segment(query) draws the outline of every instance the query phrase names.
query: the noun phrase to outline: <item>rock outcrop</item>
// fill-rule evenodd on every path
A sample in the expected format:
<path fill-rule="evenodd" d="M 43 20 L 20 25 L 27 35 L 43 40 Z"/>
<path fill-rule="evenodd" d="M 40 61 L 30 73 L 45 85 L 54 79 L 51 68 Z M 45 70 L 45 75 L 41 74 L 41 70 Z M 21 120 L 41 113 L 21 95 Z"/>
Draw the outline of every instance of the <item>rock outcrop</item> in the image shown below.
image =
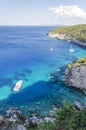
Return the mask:
<path fill-rule="evenodd" d="M 27 118 L 23 115 L 21 111 L 15 108 L 10 108 L 10 109 L 6 111 L 6 113 L 4 117 L 2 116 L 0 116 L 0 130 L 28 130 L 28 128 L 35 127 L 36 127 L 41 124 L 44 123 L 54 123 L 55 121 L 54 115 L 58 109 L 54 107 L 55 108 L 51 108 L 53 109 L 49 111 L 48 116 L 42 117 L 40 117 L 36 114 L 38 113 L 32 113 L 29 118 Z"/>
<path fill-rule="evenodd" d="M 83 91 L 86 96 L 86 65 L 80 65 L 82 66 L 77 66 L 70 69 L 66 69 L 65 73 L 66 77 L 66 81 L 67 85 L 77 88 Z"/>
<path fill-rule="evenodd" d="M 84 109 L 83 108 L 82 104 L 80 102 L 76 101 L 75 104 L 75 109 L 80 110 Z"/>

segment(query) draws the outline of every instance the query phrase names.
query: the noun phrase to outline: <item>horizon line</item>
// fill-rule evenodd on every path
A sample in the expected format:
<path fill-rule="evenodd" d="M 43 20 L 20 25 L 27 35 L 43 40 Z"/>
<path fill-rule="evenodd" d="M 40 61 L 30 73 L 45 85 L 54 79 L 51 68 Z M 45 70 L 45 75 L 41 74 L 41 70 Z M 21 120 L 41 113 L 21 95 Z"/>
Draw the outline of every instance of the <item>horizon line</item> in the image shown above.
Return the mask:
<path fill-rule="evenodd" d="M 84 23 L 80 23 L 76 24 L 44 24 L 40 25 L 42 24 L 36 25 L 35 24 L 31 25 L 32 24 L 25 25 L 21 24 L 23 25 L 15 25 L 17 24 L 10 25 L 12 24 L 6 25 L 0 25 L 0 27 L 7 26 L 27 26 L 25 27 L 30 26 L 68 26 L 81 24 L 86 24 Z"/>
<path fill-rule="evenodd" d="M 51 25 L 0 25 L 1 26 L 64 26 L 60 24 L 55 25 L 53 24 Z"/>

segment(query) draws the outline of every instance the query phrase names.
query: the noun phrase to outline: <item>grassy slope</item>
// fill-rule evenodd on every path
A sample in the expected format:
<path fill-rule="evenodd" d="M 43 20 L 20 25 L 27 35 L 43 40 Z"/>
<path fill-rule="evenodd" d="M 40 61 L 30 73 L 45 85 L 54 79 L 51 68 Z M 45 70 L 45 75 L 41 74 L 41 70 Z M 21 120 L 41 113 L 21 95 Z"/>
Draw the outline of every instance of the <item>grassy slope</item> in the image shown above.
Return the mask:
<path fill-rule="evenodd" d="M 76 38 L 76 39 L 81 41 L 86 42 L 86 24 L 78 24 L 80 25 L 69 26 L 58 28 L 51 31 L 49 31 L 53 34 L 57 33 L 62 34 L 66 34 L 66 36 L 72 37 Z"/>

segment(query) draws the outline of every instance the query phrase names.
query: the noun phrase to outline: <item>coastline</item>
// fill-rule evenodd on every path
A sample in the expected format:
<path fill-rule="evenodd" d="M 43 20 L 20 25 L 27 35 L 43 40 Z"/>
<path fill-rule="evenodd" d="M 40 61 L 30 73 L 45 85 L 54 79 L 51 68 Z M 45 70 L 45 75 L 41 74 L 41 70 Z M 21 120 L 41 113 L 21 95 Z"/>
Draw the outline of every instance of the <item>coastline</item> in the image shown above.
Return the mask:
<path fill-rule="evenodd" d="M 61 34 L 57 33 L 53 33 L 49 32 L 46 34 L 51 38 L 55 38 L 61 40 L 65 40 L 69 42 L 72 42 L 81 46 L 86 47 L 86 43 L 76 39 L 75 38 L 66 36 L 66 34 L 62 34 L 61 32 Z"/>
<path fill-rule="evenodd" d="M 83 112 L 84 107 L 83 107 L 81 103 L 77 101 L 73 104 L 70 104 L 66 101 L 65 101 L 63 106 L 61 108 L 57 109 L 58 108 L 53 108 L 49 111 L 48 116 L 41 117 L 40 118 L 36 112 L 32 113 L 31 113 L 30 117 L 25 117 L 25 115 L 23 115 L 22 111 L 21 111 L 16 108 L 12 108 L 12 107 L 7 110 L 4 116 L 0 116 L 0 130 L 9 130 L 7 129 L 12 130 L 51 130 L 49 129 L 54 130 L 55 128 L 59 128 L 59 124 L 58 119 L 60 119 L 60 123 L 63 124 L 62 120 L 63 121 L 66 120 L 67 117 L 66 117 L 62 119 L 60 118 L 64 116 L 65 113 L 66 115 L 66 111 L 64 110 L 69 110 L 69 112 L 71 111 L 73 112 L 75 108 L 75 111 L 76 115 L 78 111 Z M 70 119 L 71 121 L 71 118 Z"/>
<path fill-rule="evenodd" d="M 13 123 L 15 123 L 15 125 L 16 125 L 16 122 L 18 121 L 20 123 L 22 122 L 22 126 L 18 124 L 17 124 L 18 126 L 15 126 L 15 129 L 18 130 L 20 128 L 20 130 L 24 129 L 23 130 L 26 130 L 25 127 L 27 127 L 27 124 L 28 124 L 28 128 L 29 126 L 37 126 L 37 125 L 40 125 L 41 123 L 48 123 L 49 122 L 49 124 L 52 123 L 54 121 L 54 118 L 52 117 L 55 111 L 58 111 L 58 108 L 53 108 L 49 111 L 48 116 L 45 116 L 45 117 L 40 117 L 37 115 L 37 113 L 33 113 L 31 114 L 31 117 L 28 118 L 29 118 L 24 120 L 24 122 L 22 121 L 22 119 L 25 119 L 23 118 L 24 116 L 22 115 L 22 113 L 18 111 L 15 110 L 14 108 L 10 110 L 9 108 L 8 111 L 4 117 L 4 118 L 2 117 L 2 124 L 5 121 L 4 118 L 6 118 L 7 115 L 7 118 L 6 121 L 8 121 L 6 123 L 8 122 L 8 126 L 7 127 L 9 126 L 9 121 L 11 125 L 12 121 L 14 121 Z M 57 100 L 59 99 L 58 97 L 54 97 L 57 98 Z M 17 118 L 17 114 L 16 113 L 18 113 L 18 118 Z M 14 124 L 13 124 L 13 127 L 14 127 Z M 9 128 L 9 130 L 12 130 Z M 19 119 L 19 117 L 21 118 Z M 15 122 L 15 120 L 17 121 Z M 62 90 L 61 93 L 62 93 Z M 44 129 L 41 129 L 44 130 Z M 74 111 L 74 109 L 73 110 Z M 12 125 L 11 126 L 12 127 Z M 58 90 L 57 90 L 58 91 Z M 47 105 L 47 104 L 46 104 Z M 44 109 L 45 110 L 45 109 Z M 65 116 L 66 117 L 66 116 Z M 21 119 L 22 118 L 22 119 Z M 14 128 L 13 128 L 14 129 Z M 17 129 L 18 128 L 18 129 Z M 46 129 L 45 129 L 46 130 Z M 53 130 L 53 129 L 52 130 Z"/>
<path fill-rule="evenodd" d="M 65 73 L 66 81 L 66 85 L 71 86 L 69 87 L 74 87 L 81 90 L 86 96 L 86 87 L 84 86 L 86 86 L 85 82 L 86 76 L 85 77 L 86 69 L 86 61 L 85 63 L 86 59 L 84 58 L 80 58 L 82 59 L 79 59 L 70 64 L 68 64 L 69 67 L 72 66 L 71 68 L 66 67 L 68 68 L 66 68 Z M 69 42 L 72 42 L 79 45 L 83 47 L 86 47 L 86 43 L 80 41 L 75 39 L 76 38 L 66 36 L 66 34 L 53 33 L 49 32 L 48 35 L 49 37 L 54 38 L 61 40 L 65 40 Z M 67 71 L 69 73 L 66 74 L 66 69 Z M 78 60 L 78 64 L 77 62 Z"/>

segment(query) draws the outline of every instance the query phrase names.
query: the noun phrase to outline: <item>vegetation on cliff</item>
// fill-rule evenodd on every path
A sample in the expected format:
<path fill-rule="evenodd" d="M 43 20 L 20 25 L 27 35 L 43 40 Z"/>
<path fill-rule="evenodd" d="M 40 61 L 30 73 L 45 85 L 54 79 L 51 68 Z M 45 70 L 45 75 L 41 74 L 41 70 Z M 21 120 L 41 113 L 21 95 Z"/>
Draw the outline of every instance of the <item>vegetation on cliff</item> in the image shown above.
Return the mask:
<path fill-rule="evenodd" d="M 76 67 L 78 67 L 82 65 L 86 65 L 86 57 L 82 57 L 84 58 L 79 58 L 75 61 L 72 63 L 68 64 L 68 67 L 67 65 L 68 69 L 70 69 Z"/>
<path fill-rule="evenodd" d="M 51 31 L 49 32 L 53 34 L 58 34 L 56 33 L 60 34 L 64 34 L 68 37 L 72 37 L 76 39 L 77 40 L 84 42 L 86 42 L 86 24 L 78 24 L 80 25 L 69 26 L 58 28 Z"/>
<path fill-rule="evenodd" d="M 86 108 L 82 109 L 83 110 L 78 110 L 74 108 L 74 104 L 70 104 L 66 102 L 63 107 L 62 107 L 58 110 L 57 111 L 55 115 L 55 119 L 56 119 L 54 124 L 52 123 L 51 125 L 50 123 L 42 124 L 36 127 L 29 129 L 32 130 L 86 130 L 86 122 L 85 124 L 86 118 Z"/>

